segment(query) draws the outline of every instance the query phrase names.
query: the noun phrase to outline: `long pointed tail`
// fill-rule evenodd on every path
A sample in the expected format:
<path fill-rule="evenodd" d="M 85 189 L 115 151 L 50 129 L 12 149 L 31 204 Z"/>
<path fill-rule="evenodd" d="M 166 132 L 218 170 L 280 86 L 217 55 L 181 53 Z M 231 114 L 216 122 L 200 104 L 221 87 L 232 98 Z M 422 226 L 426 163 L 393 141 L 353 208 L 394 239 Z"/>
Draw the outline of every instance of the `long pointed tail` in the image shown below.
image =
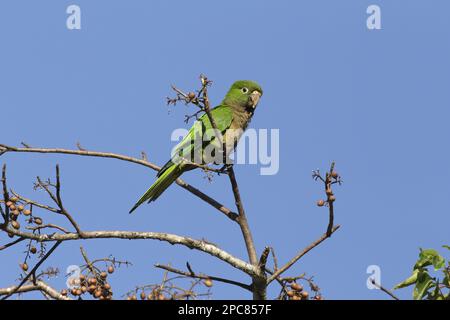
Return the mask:
<path fill-rule="evenodd" d="M 155 182 L 138 201 L 132 208 L 129 213 L 131 213 L 139 206 L 146 201 L 151 202 L 155 200 L 183 173 L 183 168 L 179 165 L 173 165 L 165 169 Z"/>

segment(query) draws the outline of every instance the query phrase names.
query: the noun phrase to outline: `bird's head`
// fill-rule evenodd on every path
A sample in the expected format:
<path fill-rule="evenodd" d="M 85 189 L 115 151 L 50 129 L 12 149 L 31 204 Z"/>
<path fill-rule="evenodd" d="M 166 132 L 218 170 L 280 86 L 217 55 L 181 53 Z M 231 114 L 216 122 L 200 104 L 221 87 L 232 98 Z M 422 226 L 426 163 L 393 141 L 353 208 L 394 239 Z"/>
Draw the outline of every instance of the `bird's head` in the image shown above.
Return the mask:
<path fill-rule="evenodd" d="M 231 87 L 222 103 L 229 106 L 241 108 L 247 111 L 252 112 L 254 111 L 263 93 L 262 89 L 260 85 L 253 81 L 247 80 L 241 80 L 235 82 Z"/>

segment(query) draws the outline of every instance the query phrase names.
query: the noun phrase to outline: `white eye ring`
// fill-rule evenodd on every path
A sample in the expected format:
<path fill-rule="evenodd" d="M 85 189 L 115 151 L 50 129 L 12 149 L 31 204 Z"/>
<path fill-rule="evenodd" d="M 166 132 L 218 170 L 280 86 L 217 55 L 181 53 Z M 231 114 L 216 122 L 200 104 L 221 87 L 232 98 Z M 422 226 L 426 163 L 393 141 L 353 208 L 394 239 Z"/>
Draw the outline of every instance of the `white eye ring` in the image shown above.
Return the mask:
<path fill-rule="evenodd" d="M 249 92 L 249 89 L 246 87 L 244 87 L 240 90 L 245 94 Z"/>

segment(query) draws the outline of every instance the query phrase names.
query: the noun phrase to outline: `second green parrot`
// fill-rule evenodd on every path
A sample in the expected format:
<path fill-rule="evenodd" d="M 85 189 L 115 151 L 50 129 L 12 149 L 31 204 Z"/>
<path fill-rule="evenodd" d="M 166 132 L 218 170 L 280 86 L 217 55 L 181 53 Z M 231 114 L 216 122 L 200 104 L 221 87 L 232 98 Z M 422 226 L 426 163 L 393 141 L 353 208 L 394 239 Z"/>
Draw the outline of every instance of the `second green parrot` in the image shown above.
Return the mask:
<path fill-rule="evenodd" d="M 143 203 L 147 201 L 151 202 L 156 200 L 180 175 L 189 170 L 199 168 L 192 163 L 205 164 L 214 163 L 218 164 L 218 160 L 214 158 L 217 154 L 216 150 L 222 150 L 225 144 L 227 157 L 234 149 L 241 136 L 246 129 L 251 120 L 258 103 L 263 93 L 262 88 L 256 82 L 247 80 L 242 80 L 234 82 L 221 104 L 212 109 L 210 113 L 215 123 L 220 134 L 216 134 L 206 113 L 195 122 L 185 137 L 174 149 L 172 158 L 160 170 L 157 175 L 157 179 L 154 183 L 137 202 L 130 211 L 130 214 Z M 197 136 L 201 137 L 199 144 Z"/>

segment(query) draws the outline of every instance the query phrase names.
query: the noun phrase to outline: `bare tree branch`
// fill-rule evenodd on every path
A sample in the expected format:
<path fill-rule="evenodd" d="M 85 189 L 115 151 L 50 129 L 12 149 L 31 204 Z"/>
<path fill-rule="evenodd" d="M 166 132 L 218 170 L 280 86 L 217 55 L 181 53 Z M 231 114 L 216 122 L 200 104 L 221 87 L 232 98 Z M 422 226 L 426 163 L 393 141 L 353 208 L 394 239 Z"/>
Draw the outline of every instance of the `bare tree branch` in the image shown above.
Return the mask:
<path fill-rule="evenodd" d="M 232 188 L 235 200 L 239 215 L 237 221 L 241 229 L 244 239 L 249 257 L 250 261 L 254 266 L 258 265 L 258 260 L 254 243 L 250 229 L 248 223 L 240 194 L 239 189 L 234 172 L 232 165 L 228 169 L 228 174 Z"/>
<path fill-rule="evenodd" d="M 188 277 L 207 280 L 208 279 L 233 285 L 243 288 L 249 291 L 252 291 L 252 286 L 247 284 L 232 280 L 220 277 L 212 276 L 208 275 L 198 274 L 195 273 L 191 270 L 188 272 L 183 271 L 172 267 L 167 265 L 155 264 L 155 267 L 158 268 L 177 274 L 182 275 Z"/>
<path fill-rule="evenodd" d="M 13 294 L 30 292 L 33 291 L 39 291 L 43 292 L 47 295 L 54 299 L 59 300 L 72 300 L 68 297 L 63 295 L 53 288 L 44 282 L 39 280 L 34 284 L 30 284 L 19 286 L 13 286 L 5 288 L 0 288 L 0 296 L 6 296 L 8 297 Z"/>
<path fill-rule="evenodd" d="M 8 228 L 6 231 L 18 236 L 28 239 L 32 239 L 40 242 L 59 241 L 65 241 L 85 239 L 105 239 L 109 238 L 122 239 L 149 239 L 158 240 L 174 244 L 182 245 L 191 249 L 195 249 L 209 254 L 252 276 L 258 275 L 258 270 L 252 265 L 242 260 L 237 258 L 225 251 L 212 244 L 203 241 L 177 235 L 173 234 L 153 232 L 119 231 L 84 231 L 83 238 L 82 239 L 78 233 L 73 233 L 61 234 L 57 233 L 49 234 L 36 234 L 24 232 Z"/>

